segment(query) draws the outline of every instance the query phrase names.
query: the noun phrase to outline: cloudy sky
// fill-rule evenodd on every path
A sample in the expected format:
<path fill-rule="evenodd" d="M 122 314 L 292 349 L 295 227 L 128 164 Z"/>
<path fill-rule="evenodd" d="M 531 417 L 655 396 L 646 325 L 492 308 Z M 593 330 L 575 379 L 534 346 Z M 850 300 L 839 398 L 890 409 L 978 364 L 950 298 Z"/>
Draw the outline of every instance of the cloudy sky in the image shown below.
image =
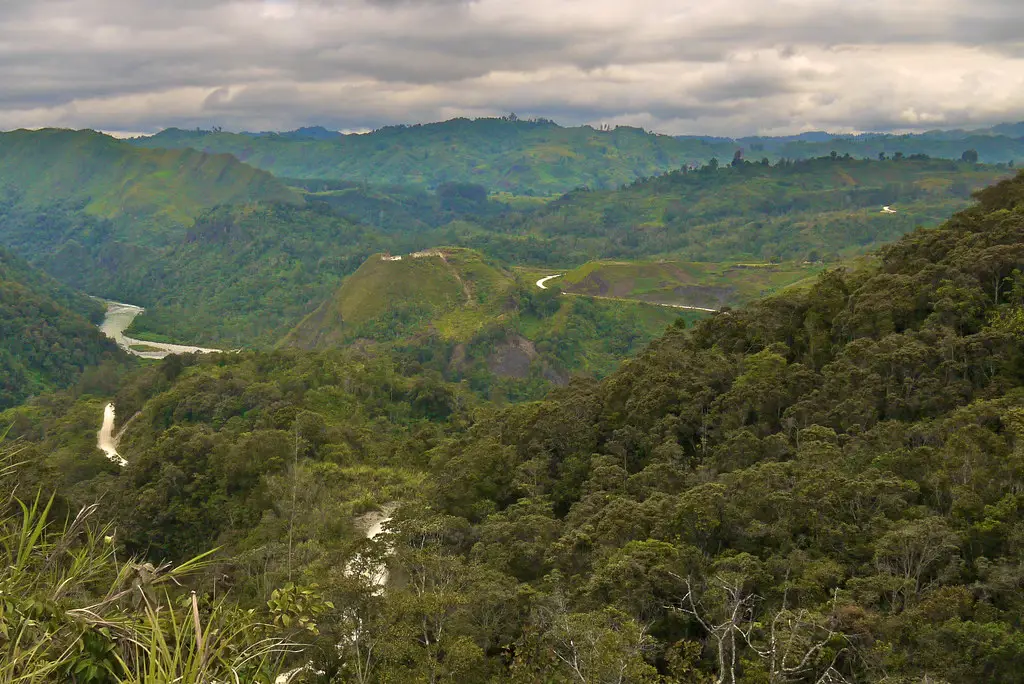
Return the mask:
<path fill-rule="evenodd" d="M 516 112 L 522 116 L 545 116 L 566 124 L 631 124 L 666 133 L 738 134 L 971 127 L 1024 119 L 1024 0 L 0 0 L 0 128 L 55 126 L 149 133 L 168 126 L 265 130 L 320 124 L 337 130 L 364 130 L 388 124 Z"/>

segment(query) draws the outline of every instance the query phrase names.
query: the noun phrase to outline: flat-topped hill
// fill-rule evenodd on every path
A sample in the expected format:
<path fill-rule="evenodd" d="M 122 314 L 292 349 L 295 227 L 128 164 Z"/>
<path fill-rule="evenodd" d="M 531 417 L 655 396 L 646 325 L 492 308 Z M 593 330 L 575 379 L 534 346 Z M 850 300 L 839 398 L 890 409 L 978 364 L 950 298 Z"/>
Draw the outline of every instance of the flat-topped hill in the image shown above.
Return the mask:
<path fill-rule="evenodd" d="M 426 250 L 406 255 L 376 254 L 367 259 L 358 270 L 346 279 L 336 293 L 296 327 L 286 340 L 286 344 L 304 347 L 332 346 L 353 338 L 393 339 L 427 326 L 435 326 L 444 336 L 454 339 L 469 336 L 488 318 L 498 313 L 500 297 L 515 285 L 512 275 L 473 250 L 446 247 Z"/>

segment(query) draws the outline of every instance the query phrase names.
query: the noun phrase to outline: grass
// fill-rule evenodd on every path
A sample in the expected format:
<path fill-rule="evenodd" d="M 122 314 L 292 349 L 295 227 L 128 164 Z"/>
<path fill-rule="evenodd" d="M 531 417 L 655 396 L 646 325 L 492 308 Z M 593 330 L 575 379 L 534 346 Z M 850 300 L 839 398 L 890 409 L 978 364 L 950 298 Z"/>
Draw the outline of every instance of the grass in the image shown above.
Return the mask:
<path fill-rule="evenodd" d="M 558 281 L 565 293 L 639 300 L 655 303 L 718 308 L 728 305 L 736 305 L 778 291 L 815 275 L 825 267 L 821 264 L 785 263 L 641 261 L 630 262 L 594 261 L 568 272 Z"/>
<path fill-rule="evenodd" d="M 18 451 L 0 443 L 0 503 L 5 514 L 0 518 L 0 648 L 0 684 L 32 684 L 57 681 L 101 681 L 122 683 L 169 682 L 192 684 L 214 681 L 272 682 L 283 657 L 294 650 L 243 611 L 229 608 L 222 600 L 211 605 L 179 588 L 188 576 L 209 566 L 208 553 L 176 566 L 154 566 L 133 558 L 117 559 L 114 527 L 93 522 L 98 505 L 87 506 L 62 524 L 53 514 L 55 499 L 36 496 L 27 502 L 16 497 Z"/>
<path fill-rule="evenodd" d="M 398 333 L 404 326 L 413 329 L 430 323 L 445 340 L 466 341 L 500 313 L 502 296 L 515 285 L 514 275 L 486 260 L 478 252 L 459 248 L 443 248 L 438 251 L 444 255 L 404 256 L 398 261 L 385 260 L 382 254 L 373 255 L 345 280 L 335 296 L 307 317 L 286 339 L 286 343 L 319 340 L 341 341 L 353 335 L 364 334 L 373 338 L 372 329 L 380 333 Z"/>

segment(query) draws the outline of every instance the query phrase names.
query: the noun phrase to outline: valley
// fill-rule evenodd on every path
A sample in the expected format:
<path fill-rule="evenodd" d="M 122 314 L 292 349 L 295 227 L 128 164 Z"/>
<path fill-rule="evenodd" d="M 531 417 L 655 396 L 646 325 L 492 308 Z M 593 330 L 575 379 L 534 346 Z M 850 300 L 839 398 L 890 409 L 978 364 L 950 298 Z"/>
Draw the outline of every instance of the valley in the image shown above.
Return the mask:
<path fill-rule="evenodd" d="M 100 331 L 116 343 L 122 349 L 130 354 L 147 359 L 162 359 L 171 354 L 200 353 L 217 353 L 223 350 L 168 343 L 138 340 L 125 335 L 124 331 L 128 329 L 137 317 L 145 311 L 141 307 L 107 300 L 101 300 L 106 308 L 104 319 L 100 326 Z"/>
<path fill-rule="evenodd" d="M 125 142 L 86 130 L 0 133 L 0 482 L 10 489 L 7 518 L 0 517 L 0 582 L 16 588 L 0 597 L 0 682 L 13 658 L 47 673 L 24 681 L 381 683 L 388 682 L 827 682 L 1014 681 L 1024 649 L 1020 636 L 1024 429 L 1024 179 L 1002 160 L 1018 150 L 1007 129 L 961 135 L 698 138 L 482 118 L 337 136 L 317 128 L 269 135 L 174 129 Z M 995 164 L 926 157 L 970 140 Z M 3 626 L 20 620 L 33 651 L 10 649 Z M 771 651 L 781 638 L 800 652 L 798 661 Z"/>

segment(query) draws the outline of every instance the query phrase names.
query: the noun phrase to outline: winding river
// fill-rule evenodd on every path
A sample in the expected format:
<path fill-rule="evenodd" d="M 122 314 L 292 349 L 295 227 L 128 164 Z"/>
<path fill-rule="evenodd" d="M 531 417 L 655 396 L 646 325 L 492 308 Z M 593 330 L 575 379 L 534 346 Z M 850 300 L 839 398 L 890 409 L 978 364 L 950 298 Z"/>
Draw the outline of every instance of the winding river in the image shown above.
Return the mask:
<path fill-rule="evenodd" d="M 149 359 L 161 359 L 174 354 L 197 353 L 215 353 L 223 350 L 139 340 L 124 335 L 124 331 L 129 327 L 136 317 L 144 312 L 143 308 L 129 304 L 100 299 L 107 307 L 105 318 L 99 328 L 108 337 L 115 341 L 124 351 L 139 357 Z M 104 414 L 101 427 L 97 435 L 97 447 L 104 452 L 109 460 L 123 467 L 128 463 L 117 451 L 120 434 L 114 434 L 115 408 L 111 402 L 104 407 Z"/>
<path fill-rule="evenodd" d="M 103 333 L 112 339 L 123 349 L 133 355 L 149 359 L 161 359 L 174 354 L 197 353 L 215 353 L 223 350 L 167 343 L 153 342 L 135 339 L 124 335 L 124 331 L 129 327 L 136 317 L 144 312 L 143 308 L 129 304 L 105 300 L 101 300 L 107 305 L 106 315 L 100 329 Z"/>

